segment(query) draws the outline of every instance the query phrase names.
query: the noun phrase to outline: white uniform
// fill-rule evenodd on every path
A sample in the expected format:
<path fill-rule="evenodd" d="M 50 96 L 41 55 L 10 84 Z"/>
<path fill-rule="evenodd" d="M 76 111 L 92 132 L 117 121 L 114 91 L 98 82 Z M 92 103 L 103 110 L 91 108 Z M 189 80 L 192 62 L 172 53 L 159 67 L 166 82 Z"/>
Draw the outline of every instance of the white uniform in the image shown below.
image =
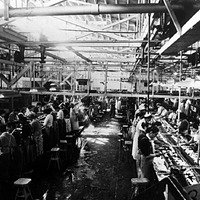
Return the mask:
<path fill-rule="evenodd" d="M 141 131 L 145 131 L 142 126 L 143 125 L 141 124 L 146 122 L 144 118 L 142 119 L 137 123 L 134 137 L 133 139 L 132 152 L 133 159 L 138 160 L 138 155 L 139 157 L 138 152 L 138 138 L 140 134 Z"/>

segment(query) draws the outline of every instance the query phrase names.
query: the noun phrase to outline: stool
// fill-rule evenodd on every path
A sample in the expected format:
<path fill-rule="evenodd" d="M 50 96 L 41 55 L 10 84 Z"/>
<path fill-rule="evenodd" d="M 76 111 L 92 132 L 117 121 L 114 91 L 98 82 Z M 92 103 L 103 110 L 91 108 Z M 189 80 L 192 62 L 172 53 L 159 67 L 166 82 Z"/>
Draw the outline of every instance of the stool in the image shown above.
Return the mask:
<path fill-rule="evenodd" d="M 146 178 L 132 178 L 131 181 L 132 188 L 132 192 L 131 199 L 137 196 L 140 192 L 144 191 L 149 183 L 149 180 Z"/>
<path fill-rule="evenodd" d="M 132 149 L 132 140 L 126 140 L 124 141 L 125 147 L 126 145 L 131 152 Z"/>
<path fill-rule="evenodd" d="M 73 156 L 74 154 L 74 150 L 76 143 L 76 139 L 74 135 L 66 135 L 66 137 L 65 137 L 67 141 L 67 145 L 66 143 L 67 147 L 67 151 L 68 149 L 67 154 L 68 154 L 67 157 L 68 155 L 68 160 L 71 161 L 72 161 Z"/>
<path fill-rule="evenodd" d="M 123 146 L 123 151 L 126 163 L 127 161 L 128 163 L 130 156 L 131 158 L 132 144 L 132 140 L 128 140 L 126 138 L 123 142 L 122 148 Z"/>
<path fill-rule="evenodd" d="M 56 148 L 52 148 L 51 151 L 51 156 L 49 161 L 48 168 L 47 168 L 48 170 L 51 164 L 51 162 L 53 162 L 57 163 L 58 169 L 59 171 L 60 169 L 60 161 L 61 163 L 59 153 L 60 152 L 60 148 L 54 147 Z"/>
<path fill-rule="evenodd" d="M 122 130 L 123 136 L 124 138 L 128 138 L 128 130 L 129 126 L 125 124 L 123 125 L 122 126 Z"/>
<path fill-rule="evenodd" d="M 59 141 L 60 147 L 60 152 L 63 159 L 63 160 L 67 160 L 67 144 L 68 144 L 67 140 L 61 140 Z"/>
<path fill-rule="evenodd" d="M 15 200 L 18 198 L 25 198 L 23 199 L 27 200 L 29 196 L 32 200 L 33 200 L 33 198 L 29 188 L 29 184 L 31 181 L 31 179 L 29 178 L 20 178 L 14 182 L 14 185 L 18 187 L 15 198 Z"/>
<path fill-rule="evenodd" d="M 66 139 L 68 143 L 73 143 L 74 142 L 75 144 L 75 135 L 73 134 L 69 134 L 71 135 L 66 135 L 65 138 Z"/>
<path fill-rule="evenodd" d="M 123 134 L 120 132 L 118 133 L 119 139 L 118 141 L 120 142 L 120 147 L 119 145 L 120 148 L 120 150 L 123 144 L 123 139 L 122 141 L 123 137 Z"/>
<path fill-rule="evenodd" d="M 124 135 L 120 132 L 119 131 L 118 136 L 122 138 L 123 136 Z"/>

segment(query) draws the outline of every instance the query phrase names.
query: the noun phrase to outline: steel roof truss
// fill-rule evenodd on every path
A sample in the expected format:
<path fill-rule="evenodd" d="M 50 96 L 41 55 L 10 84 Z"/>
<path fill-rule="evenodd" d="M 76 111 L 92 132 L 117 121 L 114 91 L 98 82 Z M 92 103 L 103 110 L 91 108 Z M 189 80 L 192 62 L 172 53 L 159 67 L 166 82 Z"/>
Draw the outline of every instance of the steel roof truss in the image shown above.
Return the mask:
<path fill-rule="evenodd" d="M 96 27 L 95 29 L 93 24 L 92 26 L 84 24 L 83 24 L 82 20 L 81 22 L 76 22 L 78 21 L 74 22 L 73 20 L 68 19 L 64 19 L 64 21 L 65 21 L 76 26 L 87 29 L 91 31 L 94 31 L 95 33 L 103 35 L 116 40 L 122 40 L 126 39 L 124 37 L 120 37 L 112 33 L 108 33 L 98 32 L 100 33 L 96 32 L 100 29 Z M 57 16 L 56 18 L 58 19 Z M 77 39 L 79 39 L 78 37 Z"/>
<path fill-rule="evenodd" d="M 78 51 L 71 47 L 67 47 L 67 49 L 68 49 L 74 53 L 76 55 L 82 59 L 88 62 L 93 62 L 91 60 L 83 55 Z"/>
<path fill-rule="evenodd" d="M 43 6 L 47 7 L 50 6 L 55 6 L 56 5 L 64 2 L 68 0 L 50 0 L 50 1 L 43 3 Z"/>
<path fill-rule="evenodd" d="M 27 39 L 26 37 L 20 34 L 15 31 L 12 30 L 12 29 L 0 27 L 0 39 L 2 39 L 8 41 L 26 41 Z"/>
<path fill-rule="evenodd" d="M 5 74 L 0 73 L 0 79 L 8 86 L 10 82 L 8 80 L 4 75 Z"/>
<path fill-rule="evenodd" d="M 116 22 L 109 24 L 105 26 L 101 29 L 100 30 L 108 29 L 109 28 L 119 24 L 120 23 L 122 23 L 130 20 L 136 18 L 134 14 L 134 17 L 133 15 L 131 16 Z M 76 38 L 79 39 L 80 39 L 85 37 L 93 33 L 89 33 L 82 36 Z M 110 18 L 111 20 L 111 15 Z"/>
<path fill-rule="evenodd" d="M 24 68 L 11 80 L 8 86 L 9 87 L 10 87 L 16 83 L 29 69 L 30 71 L 31 65 L 31 63 L 30 63 L 26 66 L 24 66 Z"/>
<path fill-rule="evenodd" d="M 172 20 L 177 31 L 181 36 L 181 27 L 173 10 L 169 1 L 170 0 L 163 0 L 166 7 Z"/>

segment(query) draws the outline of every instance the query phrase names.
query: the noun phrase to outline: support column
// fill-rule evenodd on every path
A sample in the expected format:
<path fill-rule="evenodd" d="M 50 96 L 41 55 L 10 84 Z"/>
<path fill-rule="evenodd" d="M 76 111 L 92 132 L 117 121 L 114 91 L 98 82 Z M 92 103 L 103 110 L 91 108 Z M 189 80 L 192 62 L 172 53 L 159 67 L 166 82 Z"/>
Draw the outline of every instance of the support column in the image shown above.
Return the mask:
<path fill-rule="evenodd" d="M 107 77 L 108 71 L 108 67 L 107 63 L 105 64 L 104 62 L 105 72 L 105 85 L 104 89 L 105 97 L 107 94 Z"/>
<path fill-rule="evenodd" d="M 75 64 L 74 69 L 73 79 L 72 86 L 72 93 L 73 97 L 74 97 L 76 89 L 76 66 Z"/>
<path fill-rule="evenodd" d="M 149 113 L 149 91 L 150 93 L 149 89 L 149 85 L 150 73 L 150 18 L 151 14 L 149 12 L 148 15 L 148 58 L 147 73 L 147 110 Z M 148 3 L 150 4 L 150 0 L 149 1 Z"/>
<path fill-rule="evenodd" d="M 179 81 L 183 80 L 182 79 L 182 50 L 180 53 L 180 66 L 179 77 Z"/>
<path fill-rule="evenodd" d="M 154 89 L 155 85 L 154 87 L 155 77 L 155 70 L 153 71 L 152 84 L 152 97 L 154 97 L 154 91 L 155 87 Z"/>
<path fill-rule="evenodd" d="M 44 85 L 43 86 L 44 78 L 44 73 L 43 68 L 43 64 L 41 62 L 40 66 L 40 70 L 41 84 L 42 88 Z"/>
<path fill-rule="evenodd" d="M 178 113 L 177 126 L 179 124 L 180 118 L 180 112 L 181 98 L 181 87 L 179 87 L 179 95 L 178 108 Z"/>
<path fill-rule="evenodd" d="M 33 78 L 33 72 L 32 74 L 33 68 L 32 63 L 30 63 L 30 89 L 33 89 L 32 80 L 33 80 L 32 76 Z"/>
<path fill-rule="evenodd" d="M 122 76 L 121 65 L 120 68 L 120 93 L 122 90 Z"/>
<path fill-rule="evenodd" d="M 34 66 L 33 62 L 31 62 L 31 65 L 33 77 L 33 88 L 35 88 L 35 64 Z"/>
<path fill-rule="evenodd" d="M 91 65 L 88 65 L 88 79 L 87 83 L 88 87 L 88 95 L 90 93 L 91 87 Z"/>
<path fill-rule="evenodd" d="M 9 0 L 4 0 L 4 20 L 9 20 Z"/>
<path fill-rule="evenodd" d="M 179 87 L 179 94 L 178 109 L 178 124 L 180 120 L 180 114 L 181 110 L 180 112 L 181 98 L 181 87 Z M 179 81 L 181 81 L 182 77 L 182 50 L 180 53 L 180 64 L 179 77 Z"/>
<path fill-rule="evenodd" d="M 139 71 L 139 79 L 138 90 L 140 94 L 141 92 L 141 72 L 142 70 L 140 66 Z"/>

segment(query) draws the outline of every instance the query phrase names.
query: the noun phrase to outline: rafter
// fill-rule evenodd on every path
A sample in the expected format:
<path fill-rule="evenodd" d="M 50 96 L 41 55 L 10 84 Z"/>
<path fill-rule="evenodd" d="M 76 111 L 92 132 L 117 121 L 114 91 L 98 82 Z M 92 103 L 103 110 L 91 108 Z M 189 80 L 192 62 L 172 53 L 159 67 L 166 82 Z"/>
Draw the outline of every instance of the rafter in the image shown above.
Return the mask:
<path fill-rule="evenodd" d="M 123 23 L 129 20 L 136 18 L 135 15 L 133 15 L 131 16 L 116 22 L 110 24 L 105 26 L 99 30 L 104 30 L 119 24 L 119 23 Z M 80 39 L 90 35 L 92 33 L 87 33 L 89 34 L 85 34 L 81 36 L 77 37 L 77 39 Z"/>
<path fill-rule="evenodd" d="M 54 6 L 61 3 L 67 1 L 65 0 L 51 0 L 49 1 L 48 1 L 44 3 L 43 2 L 43 6 L 47 7 L 48 6 Z"/>
<path fill-rule="evenodd" d="M 78 15 L 75 17 L 78 17 L 81 22 L 82 20 L 82 16 Z M 71 7 L 72 5 L 72 4 L 69 0 L 68 2 Z"/>
<path fill-rule="evenodd" d="M 128 51 L 114 51 L 103 49 L 97 48 L 99 49 L 82 49 L 78 48 L 80 49 L 74 49 L 79 52 L 90 53 L 99 53 L 114 54 L 128 54 L 132 53 L 132 55 L 136 53 L 136 49 L 131 50 L 131 52 L 127 50 L 130 50 L 130 48 L 125 49 Z M 54 49 L 48 49 L 50 48 L 46 49 L 46 51 L 51 51 L 49 52 L 54 51 L 72 51 L 67 49 L 66 50 Z"/>
<path fill-rule="evenodd" d="M 24 66 L 24 68 L 19 72 L 21 73 L 19 73 L 9 82 L 8 87 L 10 87 L 16 83 L 29 69 L 30 71 L 31 63 L 28 64 L 30 65 Z"/>
<path fill-rule="evenodd" d="M 79 57 L 88 62 L 93 62 L 91 60 L 83 55 L 78 51 L 71 47 L 67 47 L 67 49 L 71 51 Z"/>
<path fill-rule="evenodd" d="M 61 19 L 59 20 L 65 21 L 76 26 L 87 29 L 91 31 L 94 31 L 95 32 L 100 28 L 95 27 L 94 25 L 90 26 L 90 25 L 83 24 L 83 23 L 81 20 L 80 22 L 68 19 L 63 19 L 56 17 L 56 19 Z M 100 33 L 97 32 L 99 34 L 103 35 L 116 40 L 124 40 L 125 38 L 117 36 L 117 35 L 110 33 L 102 33 L 98 32 Z M 77 37 L 76 39 L 78 39 Z"/>
<path fill-rule="evenodd" d="M 8 41 L 27 41 L 27 38 L 23 35 L 22 35 L 15 31 L 11 29 L 7 28 L 0 27 L 0 39 L 2 39 Z"/>
<path fill-rule="evenodd" d="M 170 0 L 163 0 L 166 7 L 173 22 L 176 29 L 179 34 L 181 34 L 181 27 L 173 10 L 169 1 Z"/>
<path fill-rule="evenodd" d="M 121 47 L 125 46 L 134 47 L 140 47 L 141 43 L 143 42 L 147 42 L 147 40 L 138 40 L 134 39 L 136 40 L 116 40 L 118 41 L 110 40 L 106 40 L 108 41 L 102 40 L 85 40 L 79 41 L 75 40 L 57 41 L 49 41 L 45 42 L 35 41 L 28 41 L 22 42 L 24 41 L 16 42 L 12 42 L 14 41 L 8 42 L 0 42 L 0 44 L 19 44 L 27 46 L 32 46 L 32 47 L 40 45 L 44 45 L 44 46 L 48 45 L 48 47 L 54 46 L 52 47 L 59 46 L 67 46 L 65 47 L 74 46 L 84 46 L 88 47 L 97 46 L 101 47 L 102 46 L 106 46 L 106 45 L 110 47 L 112 46 L 114 47 L 118 46 Z M 158 40 L 152 40 L 149 42 L 154 43 L 156 43 L 160 41 Z"/>

